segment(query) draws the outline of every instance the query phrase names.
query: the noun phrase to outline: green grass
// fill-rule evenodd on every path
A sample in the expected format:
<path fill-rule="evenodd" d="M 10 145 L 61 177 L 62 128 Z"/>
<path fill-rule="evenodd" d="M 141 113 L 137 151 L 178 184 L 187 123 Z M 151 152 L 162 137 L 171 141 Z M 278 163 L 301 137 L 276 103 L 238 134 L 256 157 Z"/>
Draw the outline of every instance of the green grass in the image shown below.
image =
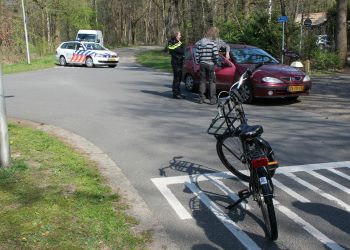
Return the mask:
<path fill-rule="evenodd" d="M 120 202 L 120 197 L 114 193 L 105 185 L 96 167 L 82 156 L 55 138 L 50 136 L 43 132 L 20 126 L 16 124 L 9 124 L 9 130 L 12 161 L 12 166 L 6 169 L 0 168 L 0 243 L 1 249 L 144 249 L 151 236 L 147 233 L 137 235 L 132 232 L 131 227 L 136 224 L 135 219 L 130 217 L 125 214 L 126 205 Z"/>
<path fill-rule="evenodd" d="M 35 70 L 50 68 L 55 66 L 56 62 L 55 55 L 49 55 L 36 59 L 31 59 L 31 64 L 28 64 L 27 61 L 19 63 L 13 64 L 6 64 L 2 65 L 2 71 L 4 74 L 8 74 L 13 73 L 30 71 Z"/>
<path fill-rule="evenodd" d="M 158 69 L 162 71 L 168 72 L 172 72 L 171 62 L 170 64 L 171 59 L 170 55 L 162 50 L 150 50 L 152 51 L 148 51 L 142 52 L 136 55 L 136 59 L 138 63 L 142 64 L 144 66 L 153 68 Z"/>

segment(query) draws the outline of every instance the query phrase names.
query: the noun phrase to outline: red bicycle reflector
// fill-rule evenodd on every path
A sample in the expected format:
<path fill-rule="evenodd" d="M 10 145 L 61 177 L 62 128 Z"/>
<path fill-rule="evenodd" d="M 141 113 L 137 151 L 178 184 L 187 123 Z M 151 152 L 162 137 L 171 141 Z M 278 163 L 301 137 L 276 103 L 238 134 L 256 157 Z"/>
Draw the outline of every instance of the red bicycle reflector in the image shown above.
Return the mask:
<path fill-rule="evenodd" d="M 266 157 L 262 157 L 262 158 L 253 159 L 251 162 L 252 167 L 257 168 L 263 167 L 268 165 L 268 159 Z"/>

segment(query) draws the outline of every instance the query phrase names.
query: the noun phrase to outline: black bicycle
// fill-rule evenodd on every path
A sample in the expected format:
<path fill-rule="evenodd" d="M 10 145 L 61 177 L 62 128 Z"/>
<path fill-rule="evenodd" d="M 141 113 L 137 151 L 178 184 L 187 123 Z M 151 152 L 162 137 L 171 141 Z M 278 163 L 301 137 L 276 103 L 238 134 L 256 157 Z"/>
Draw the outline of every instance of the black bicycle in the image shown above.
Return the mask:
<path fill-rule="evenodd" d="M 232 87 L 229 92 L 221 92 L 218 96 L 218 113 L 211 123 L 208 129 L 208 133 L 214 135 L 217 140 L 216 149 L 220 159 L 227 169 L 243 181 L 249 182 L 248 188 L 238 192 L 240 199 L 226 208 L 230 210 L 241 202 L 251 196 L 258 204 L 261 209 L 264 220 L 266 234 L 269 239 L 275 241 L 278 237 L 277 224 L 273 202 L 274 190 L 272 178 L 278 165 L 273 150 L 267 141 L 262 138 L 263 128 L 261 125 L 249 125 L 243 108 L 241 95 L 245 95 L 239 90 L 242 85 L 247 83 L 254 72 L 263 65 L 260 64 L 248 69 Z"/>

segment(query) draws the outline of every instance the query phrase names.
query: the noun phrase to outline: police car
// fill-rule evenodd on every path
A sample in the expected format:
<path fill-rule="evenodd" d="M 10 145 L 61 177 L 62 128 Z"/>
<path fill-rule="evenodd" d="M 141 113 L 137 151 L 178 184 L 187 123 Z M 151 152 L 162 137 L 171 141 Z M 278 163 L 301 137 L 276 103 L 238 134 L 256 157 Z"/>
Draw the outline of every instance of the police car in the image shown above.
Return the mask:
<path fill-rule="evenodd" d="M 107 66 L 112 68 L 116 67 L 119 61 L 119 57 L 117 53 L 109 50 L 98 43 L 90 42 L 68 41 L 60 44 L 56 51 L 56 58 L 58 62 L 62 67 L 68 64 L 82 65 L 86 65 L 87 67 L 102 66 Z"/>

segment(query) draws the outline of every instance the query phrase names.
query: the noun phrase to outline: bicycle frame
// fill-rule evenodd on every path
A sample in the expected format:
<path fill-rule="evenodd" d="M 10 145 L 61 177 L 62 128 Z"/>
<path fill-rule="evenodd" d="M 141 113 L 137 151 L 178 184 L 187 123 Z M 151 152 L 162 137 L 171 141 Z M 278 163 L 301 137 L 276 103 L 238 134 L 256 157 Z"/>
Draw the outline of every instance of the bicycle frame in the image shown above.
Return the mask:
<path fill-rule="evenodd" d="M 272 149 L 268 142 L 261 138 L 263 131 L 262 126 L 258 125 L 254 126 L 249 126 L 243 109 L 242 100 L 238 91 L 240 87 L 261 65 L 257 65 L 253 69 L 249 69 L 240 77 L 239 81 L 233 84 L 229 92 L 221 92 L 218 97 L 218 114 L 213 120 L 208 129 L 208 133 L 214 135 L 217 140 L 217 150 L 219 158 L 230 171 L 238 177 L 245 181 L 249 181 L 249 188 L 238 192 L 240 199 L 225 208 L 231 209 L 251 195 L 261 208 L 266 228 L 266 235 L 272 240 L 276 240 L 278 236 L 276 217 L 272 199 L 274 191 L 274 187 L 271 179 L 278 165 L 274 158 L 274 154 Z M 230 139 L 234 137 L 239 138 L 243 151 L 237 153 L 230 149 Z M 229 160 L 231 155 L 238 159 L 238 165 L 231 164 Z M 249 170 L 249 175 L 245 174 L 246 166 Z M 229 94 L 225 97 L 220 97 L 225 93 Z M 237 144 L 233 143 L 233 145 L 240 145 L 236 138 Z M 231 154 L 226 156 L 225 150 Z M 239 164 L 243 164 L 242 170 Z M 236 126 L 236 122 L 241 123 Z"/>

